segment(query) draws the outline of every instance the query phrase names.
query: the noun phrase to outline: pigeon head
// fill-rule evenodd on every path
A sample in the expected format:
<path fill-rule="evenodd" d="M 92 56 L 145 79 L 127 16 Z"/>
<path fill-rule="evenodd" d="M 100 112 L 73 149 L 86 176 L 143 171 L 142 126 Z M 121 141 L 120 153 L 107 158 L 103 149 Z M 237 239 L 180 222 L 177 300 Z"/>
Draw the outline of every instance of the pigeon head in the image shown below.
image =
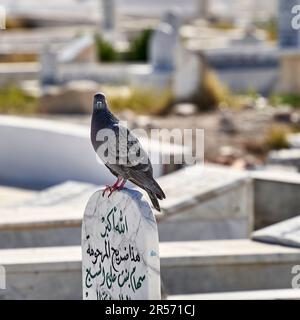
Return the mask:
<path fill-rule="evenodd" d="M 94 95 L 93 110 L 95 112 L 101 111 L 102 110 L 107 109 L 107 105 L 105 95 L 101 93 L 98 93 Z"/>

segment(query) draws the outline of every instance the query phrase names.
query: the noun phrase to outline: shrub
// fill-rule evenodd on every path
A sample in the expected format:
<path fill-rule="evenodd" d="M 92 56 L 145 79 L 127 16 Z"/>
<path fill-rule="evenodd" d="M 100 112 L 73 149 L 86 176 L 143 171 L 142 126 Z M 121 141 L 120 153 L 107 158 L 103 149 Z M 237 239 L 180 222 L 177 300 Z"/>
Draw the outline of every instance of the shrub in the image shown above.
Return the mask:
<path fill-rule="evenodd" d="M 34 97 L 26 93 L 21 89 L 15 86 L 6 85 L 0 89 L 0 113 L 9 114 L 31 114 L 37 112 L 37 99 Z"/>
<path fill-rule="evenodd" d="M 96 44 L 96 48 L 97 56 L 98 60 L 104 62 L 111 62 L 118 61 L 120 58 L 118 53 L 114 48 L 109 42 L 104 40 L 101 36 L 97 35 L 95 40 Z"/>
<path fill-rule="evenodd" d="M 256 27 L 263 29 L 266 32 L 267 38 L 270 41 L 276 41 L 278 38 L 278 19 L 275 17 L 270 17 L 267 21 L 255 23 Z"/>
<path fill-rule="evenodd" d="M 222 104 L 222 105 L 230 107 L 231 106 L 235 106 L 236 102 L 230 92 L 219 80 L 215 74 L 211 71 L 205 71 L 204 76 L 199 93 L 196 98 L 196 102 L 198 106 L 201 111 L 207 111 L 215 109 Z"/>
<path fill-rule="evenodd" d="M 153 30 L 151 29 L 145 29 L 131 42 L 130 47 L 128 54 L 128 60 L 133 61 L 137 61 L 144 62 L 148 60 L 148 56 L 150 40 Z"/>
<path fill-rule="evenodd" d="M 288 105 L 295 108 L 299 108 L 300 106 L 300 95 L 292 94 L 282 94 L 278 95 L 274 95 L 270 97 L 270 101 L 272 105 L 277 106 L 281 104 L 286 105 Z"/>
<path fill-rule="evenodd" d="M 289 146 L 287 138 L 287 134 L 291 131 L 286 127 L 281 125 L 275 125 L 271 127 L 270 128 L 266 134 L 266 138 L 265 142 L 268 149 L 273 150 L 277 150 L 282 149 L 290 147 Z"/>
<path fill-rule="evenodd" d="M 127 90 L 123 90 L 117 89 L 118 90 L 110 89 L 106 90 L 108 98 L 109 103 L 113 111 L 117 111 L 118 112 L 124 110 L 129 109 L 139 114 L 149 114 L 156 115 L 165 113 L 171 104 L 172 98 L 171 92 L 167 90 L 164 91 L 147 88 L 133 87 Z"/>

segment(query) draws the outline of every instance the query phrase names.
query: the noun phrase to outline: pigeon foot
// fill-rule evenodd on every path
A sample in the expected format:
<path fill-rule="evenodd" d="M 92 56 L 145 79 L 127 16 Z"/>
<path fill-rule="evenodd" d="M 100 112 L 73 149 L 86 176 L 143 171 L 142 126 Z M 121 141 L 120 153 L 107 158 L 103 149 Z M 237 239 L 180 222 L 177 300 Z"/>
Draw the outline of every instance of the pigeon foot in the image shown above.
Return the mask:
<path fill-rule="evenodd" d="M 104 197 L 105 193 L 108 191 L 112 192 L 111 191 L 112 187 L 108 185 L 106 185 L 106 186 L 102 193 L 102 197 Z"/>
<path fill-rule="evenodd" d="M 118 179 L 118 181 L 112 186 L 110 190 L 110 194 L 107 196 L 110 197 L 113 192 L 117 190 L 121 190 L 124 186 L 126 182 L 126 180 L 121 178 L 122 179 Z M 120 185 L 118 185 L 120 181 L 122 181 Z"/>
<path fill-rule="evenodd" d="M 109 198 L 113 192 L 117 190 L 119 190 L 123 188 L 126 182 L 126 180 L 120 177 L 117 180 L 112 186 L 106 185 L 106 187 L 103 191 L 102 194 L 103 198 L 104 196 L 107 191 L 111 191 L 110 192 L 108 196 Z"/>

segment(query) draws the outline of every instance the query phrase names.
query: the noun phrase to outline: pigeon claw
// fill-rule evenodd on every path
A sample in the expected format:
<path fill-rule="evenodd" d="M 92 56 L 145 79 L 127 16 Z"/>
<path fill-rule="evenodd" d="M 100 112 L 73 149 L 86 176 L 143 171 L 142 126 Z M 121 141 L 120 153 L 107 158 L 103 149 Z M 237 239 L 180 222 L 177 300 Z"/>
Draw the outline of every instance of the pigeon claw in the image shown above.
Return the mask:
<path fill-rule="evenodd" d="M 103 191 L 102 196 L 104 196 L 106 192 L 106 191 L 110 191 L 109 196 L 108 194 L 108 199 L 114 191 L 119 190 L 123 188 L 126 182 L 126 179 L 124 179 L 118 178 L 118 179 L 115 183 L 115 184 L 111 186 L 107 185 L 106 184 L 106 188 Z"/>
<path fill-rule="evenodd" d="M 110 192 L 108 196 L 108 199 L 112 194 L 113 192 L 119 189 L 118 187 L 112 187 L 110 190 Z"/>
<path fill-rule="evenodd" d="M 110 190 L 113 188 L 108 185 L 106 185 L 106 186 L 102 193 L 102 197 L 104 197 L 106 192 L 109 191 L 110 191 L 109 197 L 110 196 L 112 191 Z"/>

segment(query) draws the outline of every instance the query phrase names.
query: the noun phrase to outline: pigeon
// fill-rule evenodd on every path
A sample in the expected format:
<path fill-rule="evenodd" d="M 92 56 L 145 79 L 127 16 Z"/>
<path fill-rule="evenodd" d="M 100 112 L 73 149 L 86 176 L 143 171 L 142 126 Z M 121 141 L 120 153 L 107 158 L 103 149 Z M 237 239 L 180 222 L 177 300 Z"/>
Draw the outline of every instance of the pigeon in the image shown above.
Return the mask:
<path fill-rule="evenodd" d="M 94 94 L 93 111 L 91 123 L 91 141 L 94 149 L 99 157 L 112 174 L 117 177 L 117 181 L 111 186 L 106 186 L 103 193 L 110 191 L 109 196 L 115 191 L 123 188 L 127 180 L 131 181 L 132 183 L 145 190 L 149 196 L 153 205 L 156 210 L 161 211 L 158 199 L 162 200 L 166 198 L 165 194 L 157 182 L 153 179 L 153 168 L 148 156 L 136 136 L 113 115 L 110 110 L 106 101 L 105 95 L 101 93 Z"/>

